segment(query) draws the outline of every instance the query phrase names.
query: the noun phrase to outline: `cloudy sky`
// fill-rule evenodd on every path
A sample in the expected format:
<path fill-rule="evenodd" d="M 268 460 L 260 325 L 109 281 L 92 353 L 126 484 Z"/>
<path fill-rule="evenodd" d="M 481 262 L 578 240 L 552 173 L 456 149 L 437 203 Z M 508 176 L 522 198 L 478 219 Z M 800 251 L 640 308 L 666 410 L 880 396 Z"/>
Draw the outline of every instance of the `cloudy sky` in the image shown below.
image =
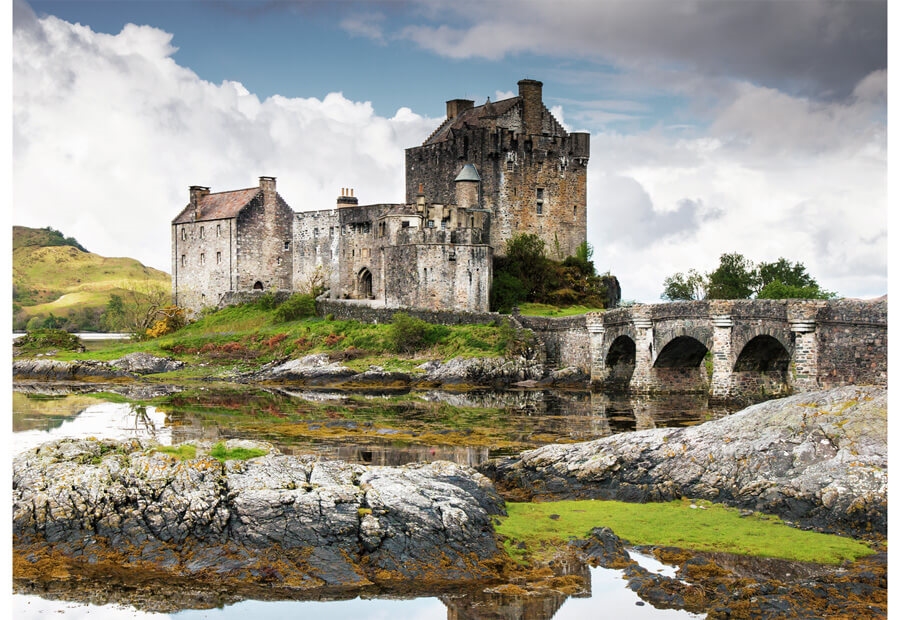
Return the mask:
<path fill-rule="evenodd" d="M 665 277 L 682 270 L 712 271 L 722 253 L 737 252 L 756 262 L 785 258 L 802 262 L 823 287 L 848 297 L 872 297 L 887 293 L 887 2 L 872 0 L 524 0 L 262 1 L 14 1 L 12 45 L 13 224 L 57 228 L 100 255 L 134 257 L 148 265 L 170 272 L 170 221 L 187 202 L 189 185 L 206 185 L 217 191 L 255 186 L 260 175 L 277 176 L 279 191 L 296 211 L 331 208 L 342 187 L 352 187 L 362 203 L 403 201 L 403 149 L 421 143 L 442 120 L 448 98 L 499 99 L 515 94 L 521 77 L 542 80 L 545 102 L 568 129 L 592 133 L 588 183 L 588 235 L 598 270 L 618 275 L 625 300 L 658 302 Z"/>

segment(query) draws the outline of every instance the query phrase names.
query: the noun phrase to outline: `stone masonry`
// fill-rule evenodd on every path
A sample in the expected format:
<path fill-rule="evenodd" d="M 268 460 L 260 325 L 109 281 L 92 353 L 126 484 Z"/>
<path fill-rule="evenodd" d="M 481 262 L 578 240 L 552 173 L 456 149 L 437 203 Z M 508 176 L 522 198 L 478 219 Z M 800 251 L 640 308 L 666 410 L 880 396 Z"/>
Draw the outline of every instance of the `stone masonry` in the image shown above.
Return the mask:
<path fill-rule="evenodd" d="M 519 83 L 519 96 L 476 107 L 472 101 L 459 99 L 447 101 L 447 118 L 420 147 L 406 150 L 406 203 L 360 205 L 352 189 L 343 188 L 334 208 L 295 213 L 275 190 L 274 177 L 260 177 L 260 187 L 212 194 L 207 187 L 192 186 L 189 203 L 172 222 L 173 295 L 176 304 L 194 312 L 223 305 L 251 291 L 307 292 L 322 284 L 331 299 L 348 299 L 385 307 L 486 312 L 489 308 L 494 253 L 503 254 L 506 241 L 516 234 L 536 234 L 543 240 L 552 258 L 564 259 L 586 241 L 586 168 L 589 156 L 589 134 L 567 133 L 542 103 L 542 82 L 522 79 Z"/>

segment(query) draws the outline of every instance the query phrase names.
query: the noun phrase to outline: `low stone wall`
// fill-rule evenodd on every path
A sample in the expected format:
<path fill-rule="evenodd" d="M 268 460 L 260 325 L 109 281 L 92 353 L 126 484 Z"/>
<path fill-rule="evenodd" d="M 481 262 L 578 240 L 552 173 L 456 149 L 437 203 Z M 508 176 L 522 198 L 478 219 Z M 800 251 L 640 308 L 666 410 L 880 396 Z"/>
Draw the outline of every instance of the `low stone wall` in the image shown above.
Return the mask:
<path fill-rule="evenodd" d="M 401 311 L 412 317 L 420 319 L 429 323 L 443 325 L 480 324 L 489 324 L 501 321 L 509 316 L 496 313 L 486 313 L 432 310 L 413 308 L 401 308 L 375 307 L 356 302 L 346 302 L 338 300 L 318 299 L 316 303 L 317 314 L 321 316 L 331 315 L 337 320 L 354 320 L 366 323 L 390 323 L 394 314 Z"/>
<path fill-rule="evenodd" d="M 824 388 L 848 384 L 887 385 L 887 301 L 882 299 L 875 301 L 843 300 L 829 302 L 818 310 L 816 317 L 816 327 L 818 374 L 818 384 Z"/>
<path fill-rule="evenodd" d="M 548 368 L 567 368 L 574 367 L 589 375 L 591 366 L 591 347 L 590 338 L 586 325 L 586 315 L 559 318 L 545 317 L 537 317 L 516 315 L 516 318 L 522 326 L 533 331 L 544 345 L 546 356 L 546 364 Z"/>

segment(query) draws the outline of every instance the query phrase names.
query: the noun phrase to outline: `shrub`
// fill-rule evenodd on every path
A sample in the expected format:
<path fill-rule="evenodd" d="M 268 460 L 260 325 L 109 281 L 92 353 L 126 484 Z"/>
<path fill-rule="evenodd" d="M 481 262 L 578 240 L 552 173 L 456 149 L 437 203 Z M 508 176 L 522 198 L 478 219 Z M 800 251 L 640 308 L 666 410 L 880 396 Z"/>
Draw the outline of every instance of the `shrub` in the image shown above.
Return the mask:
<path fill-rule="evenodd" d="M 156 321 L 151 327 L 146 330 L 146 336 L 150 338 L 154 338 L 174 332 L 184 326 L 186 322 L 184 310 L 174 305 L 169 305 L 158 312 L 163 315 L 162 319 Z"/>
<path fill-rule="evenodd" d="M 85 350 L 84 345 L 78 337 L 63 330 L 53 329 L 38 329 L 27 333 L 27 334 L 18 338 L 14 342 L 14 346 L 20 350 L 29 351 L 36 351 L 52 349 L 71 350 L 80 352 Z"/>
<path fill-rule="evenodd" d="M 315 316 L 315 300 L 313 296 L 309 294 L 294 294 L 287 300 L 276 308 L 274 314 L 274 318 L 275 322 L 283 322 L 292 321 Z"/>
<path fill-rule="evenodd" d="M 428 323 L 420 319 L 414 318 L 403 312 L 398 312 L 393 315 L 389 335 L 389 341 L 392 348 L 395 352 L 411 353 L 423 348 L 425 344 L 425 340 L 428 328 Z"/>

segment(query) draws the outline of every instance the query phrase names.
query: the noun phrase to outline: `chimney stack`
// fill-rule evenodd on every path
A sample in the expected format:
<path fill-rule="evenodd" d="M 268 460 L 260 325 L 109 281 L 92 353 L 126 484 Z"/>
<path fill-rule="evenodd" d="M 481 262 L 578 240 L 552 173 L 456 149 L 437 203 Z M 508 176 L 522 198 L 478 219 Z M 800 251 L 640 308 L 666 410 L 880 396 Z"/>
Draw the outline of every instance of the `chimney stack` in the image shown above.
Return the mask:
<path fill-rule="evenodd" d="M 448 120 L 452 120 L 467 110 L 474 108 L 474 101 L 465 99 L 454 99 L 446 102 L 447 118 Z"/>
<path fill-rule="evenodd" d="M 190 194 L 190 199 L 189 203 L 193 210 L 194 218 L 198 215 L 199 204 L 203 197 L 210 193 L 210 188 L 202 186 L 190 186 L 189 190 Z"/>
<path fill-rule="evenodd" d="M 337 200 L 337 208 L 343 207 L 358 206 L 358 199 L 354 195 L 354 190 L 351 188 L 341 188 L 341 194 Z"/>
<path fill-rule="evenodd" d="M 263 190 L 264 194 L 269 193 L 275 194 L 276 188 L 276 178 L 267 176 L 259 176 L 259 186 L 261 190 Z"/>

